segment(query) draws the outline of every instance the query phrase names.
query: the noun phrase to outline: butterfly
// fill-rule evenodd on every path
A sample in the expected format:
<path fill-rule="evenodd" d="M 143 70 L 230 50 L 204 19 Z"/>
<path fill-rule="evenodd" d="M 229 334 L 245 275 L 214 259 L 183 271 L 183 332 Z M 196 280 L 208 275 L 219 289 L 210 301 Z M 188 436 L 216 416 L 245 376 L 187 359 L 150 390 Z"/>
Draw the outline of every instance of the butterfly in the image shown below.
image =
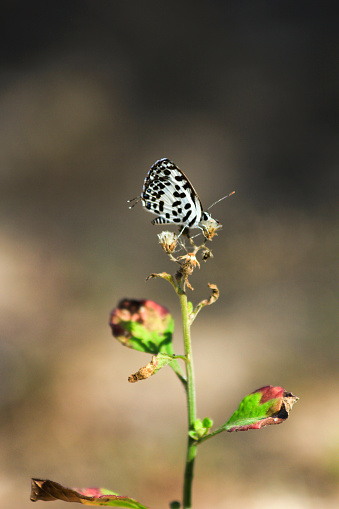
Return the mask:
<path fill-rule="evenodd" d="M 136 202 L 129 208 L 131 208 L 140 200 L 147 211 L 159 215 L 152 222 L 152 224 L 164 224 L 169 223 L 176 224 L 185 228 L 198 228 L 202 230 L 207 238 L 217 230 L 222 227 L 219 221 L 215 220 L 208 212 L 204 211 L 198 195 L 193 186 L 185 175 L 173 162 L 166 158 L 162 158 L 154 163 L 148 173 L 144 181 L 143 190 L 140 196 L 128 202 Z"/>

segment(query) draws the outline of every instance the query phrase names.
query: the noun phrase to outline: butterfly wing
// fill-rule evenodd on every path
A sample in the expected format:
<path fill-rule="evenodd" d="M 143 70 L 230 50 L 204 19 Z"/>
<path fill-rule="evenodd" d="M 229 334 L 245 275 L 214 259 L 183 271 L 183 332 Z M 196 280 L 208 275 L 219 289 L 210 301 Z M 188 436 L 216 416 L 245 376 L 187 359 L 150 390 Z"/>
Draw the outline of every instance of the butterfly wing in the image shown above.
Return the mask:
<path fill-rule="evenodd" d="M 150 212 L 156 214 L 160 215 L 151 222 L 155 224 L 174 223 L 180 225 L 197 228 L 202 218 L 203 210 L 200 200 L 194 188 L 182 171 L 169 159 L 165 158 L 154 163 L 147 175 L 145 179 L 141 196 L 141 200 L 144 207 Z"/>

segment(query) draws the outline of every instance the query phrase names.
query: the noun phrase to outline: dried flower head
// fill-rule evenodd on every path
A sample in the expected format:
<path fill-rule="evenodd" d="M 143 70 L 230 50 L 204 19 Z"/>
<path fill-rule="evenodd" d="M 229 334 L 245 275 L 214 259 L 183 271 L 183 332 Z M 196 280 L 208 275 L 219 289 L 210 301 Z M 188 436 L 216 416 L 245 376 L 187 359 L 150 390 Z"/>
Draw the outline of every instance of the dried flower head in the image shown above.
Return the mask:
<path fill-rule="evenodd" d="M 211 216 L 208 220 L 201 221 L 202 231 L 203 229 L 203 234 L 206 239 L 210 241 L 214 238 L 213 237 L 217 235 L 216 231 L 222 229 L 222 225 L 218 222 L 220 221 L 214 220 Z"/>
<path fill-rule="evenodd" d="M 183 265 L 187 266 L 188 268 L 192 269 L 192 273 L 193 271 L 193 270 L 197 265 L 200 269 L 200 264 L 197 259 L 195 253 L 187 253 L 187 254 L 178 258 L 178 260 L 183 260 Z"/>
<path fill-rule="evenodd" d="M 179 280 L 181 279 L 185 286 L 186 284 L 189 289 L 193 290 L 193 289 L 188 280 L 188 275 L 189 277 L 197 266 L 200 268 L 200 264 L 197 259 L 195 253 L 187 253 L 187 254 L 178 258 L 178 262 L 180 263 L 180 268 L 176 274 L 176 279 Z"/>
<path fill-rule="evenodd" d="M 164 231 L 157 235 L 159 240 L 159 242 L 166 253 L 171 254 L 172 254 L 175 249 L 176 246 L 178 241 L 178 237 L 175 232 L 168 231 Z"/>

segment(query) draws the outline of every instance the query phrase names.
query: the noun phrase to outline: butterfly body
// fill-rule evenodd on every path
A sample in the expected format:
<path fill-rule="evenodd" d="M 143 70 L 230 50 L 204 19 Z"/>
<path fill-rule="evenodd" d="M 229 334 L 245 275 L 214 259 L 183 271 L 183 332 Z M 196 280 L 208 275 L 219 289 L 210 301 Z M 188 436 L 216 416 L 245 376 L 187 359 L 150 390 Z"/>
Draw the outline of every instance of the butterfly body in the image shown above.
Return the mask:
<path fill-rule="evenodd" d="M 190 182 L 183 172 L 171 161 L 167 157 L 157 161 L 153 164 L 144 181 L 143 190 L 140 198 L 143 206 L 150 212 L 159 215 L 152 222 L 152 224 L 163 224 L 170 223 L 189 228 L 199 228 L 205 231 L 211 228 L 214 230 L 221 228 L 219 221 L 213 219 L 209 213 L 204 211 L 198 195 Z"/>

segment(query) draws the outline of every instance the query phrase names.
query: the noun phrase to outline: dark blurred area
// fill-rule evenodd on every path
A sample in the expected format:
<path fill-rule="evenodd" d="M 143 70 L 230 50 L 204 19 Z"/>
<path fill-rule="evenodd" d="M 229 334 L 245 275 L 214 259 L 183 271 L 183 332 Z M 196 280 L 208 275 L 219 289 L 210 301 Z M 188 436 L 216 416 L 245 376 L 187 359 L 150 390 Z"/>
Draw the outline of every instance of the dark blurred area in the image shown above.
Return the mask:
<path fill-rule="evenodd" d="M 197 463 L 194 496 L 195 508 L 258 508 L 263 506 L 330 509 L 338 505 L 339 449 L 338 422 L 338 231 L 337 198 L 338 166 L 339 47 L 338 20 L 335 2 L 232 2 L 78 1 L 5 1 L 2 5 L 0 40 L 0 275 L 1 334 L 0 349 L 0 483 L 3 509 L 29 508 L 29 477 L 49 478 L 69 486 L 102 486 L 132 497 L 153 508 L 164 508 L 181 495 L 185 448 L 186 411 L 183 390 L 168 368 L 145 382 L 129 385 L 126 378 L 150 360 L 148 356 L 125 349 L 112 339 L 108 325 L 109 312 L 122 297 L 150 298 L 169 308 L 177 321 L 175 352 L 182 353 L 179 305 L 173 291 L 163 280 L 144 282 L 148 273 L 176 270 L 157 244 L 158 228 L 149 223 L 154 218 L 139 205 L 130 211 L 126 201 L 140 194 L 144 177 L 152 164 L 161 157 L 169 157 L 189 176 L 205 207 L 235 189 L 237 194 L 213 207 L 213 214 L 224 226 L 212 245 L 214 256 L 191 277 L 195 290 L 190 296 L 195 303 L 208 296 L 207 282 L 216 283 L 222 295 L 217 303 L 201 312 L 193 328 L 199 417 L 211 416 L 218 426 L 229 418 L 244 395 L 266 384 L 281 385 L 301 398 L 285 425 L 256 432 L 221 435 L 200 448 Z"/>

